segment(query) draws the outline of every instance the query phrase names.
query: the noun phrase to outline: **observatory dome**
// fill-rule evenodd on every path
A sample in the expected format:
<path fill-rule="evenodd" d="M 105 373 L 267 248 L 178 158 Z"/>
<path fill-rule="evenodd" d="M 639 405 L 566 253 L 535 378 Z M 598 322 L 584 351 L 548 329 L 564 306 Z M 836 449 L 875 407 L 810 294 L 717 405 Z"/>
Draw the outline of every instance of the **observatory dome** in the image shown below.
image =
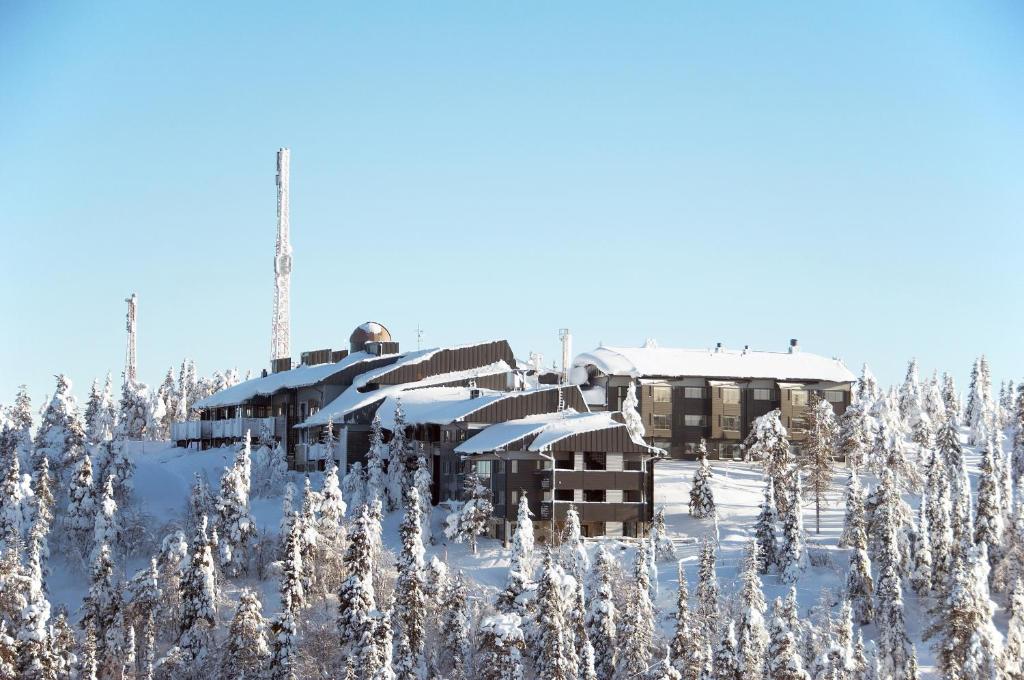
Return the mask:
<path fill-rule="evenodd" d="M 352 353 L 363 351 L 366 342 L 388 342 L 392 341 L 392 336 L 386 327 L 377 322 L 371 321 L 367 321 L 356 328 L 352 333 L 350 337 L 350 350 Z"/>

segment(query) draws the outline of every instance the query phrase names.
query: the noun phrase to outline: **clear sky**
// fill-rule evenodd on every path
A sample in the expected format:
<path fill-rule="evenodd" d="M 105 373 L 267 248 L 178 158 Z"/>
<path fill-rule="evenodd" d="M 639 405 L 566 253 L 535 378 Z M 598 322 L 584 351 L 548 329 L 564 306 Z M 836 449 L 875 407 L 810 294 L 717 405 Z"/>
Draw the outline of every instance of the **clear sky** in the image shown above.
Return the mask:
<path fill-rule="evenodd" d="M 417 323 L 424 329 L 424 347 L 506 337 L 520 356 L 542 350 L 548 363 L 558 355 L 557 328 L 571 327 L 577 351 L 656 338 L 663 346 L 784 348 L 792 336 L 808 351 L 840 356 L 856 371 L 866 359 L 885 383 L 900 380 L 906 360 L 916 354 L 925 371 L 951 369 L 962 385 L 974 356 L 988 352 L 996 379 L 1022 376 L 1024 216 L 1024 5 L 1014 0 L 929 2 L 710 2 L 72 3 L 0 2 L 0 273 L 5 301 L 0 334 L 0 401 L 10 401 L 18 384 L 28 383 L 35 399 L 52 390 L 52 374 L 67 371 L 82 398 L 92 377 L 123 368 L 125 296 L 140 294 L 139 377 L 152 383 L 189 355 L 204 373 L 231 366 L 258 369 L 268 364 L 275 223 L 275 150 L 292 148 L 293 350 L 345 346 L 350 329 L 369 318 L 385 323 L 405 347 L 414 347 Z"/>

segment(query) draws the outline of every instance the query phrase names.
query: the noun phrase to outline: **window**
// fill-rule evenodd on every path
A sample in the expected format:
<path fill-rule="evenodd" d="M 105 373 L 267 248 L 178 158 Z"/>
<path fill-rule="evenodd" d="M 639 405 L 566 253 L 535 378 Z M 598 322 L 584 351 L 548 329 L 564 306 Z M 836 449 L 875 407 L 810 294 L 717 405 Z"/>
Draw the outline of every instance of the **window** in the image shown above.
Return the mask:
<path fill-rule="evenodd" d="M 654 386 L 650 388 L 650 393 L 654 402 L 660 402 L 662 403 L 671 401 L 671 388 L 667 386 Z"/>
<path fill-rule="evenodd" d="M 627 490 L 623 494 L 624 502 L 631 503 L 637 503 L 641 502 L 641 490 Z"/>
<path fill-rule="evenodd" d="M 791 390 L 791 404 L 799 406 L 806 406 L 808 397 L 808 394 L 806 390 Z"/>
<path fill-rule="evenodd" d="M 556 458 L 556 469 L 561 470 L 574 470 L 574 461 L 571 455 L 569 457 L 561 458 Z"/>
<path fill-rule="evenodd" d="M 497 474 L 501 474 L 505 472 L 504 471 L 505 466 L 504 461 L 494 461 L 493 468 L 493 472 Z"/>
<path fill-rule="evenodd" d="M 651 414 L 651 425 L 653 429 L 657 429 L 666 430 L 671 429 L 671 418 L 669 415 L 657 414 Z"/>
<path fill-rule="evenodd" d="M 721 428 L 724 430 L 740 430 L 740 420 L 738 416 L 730 415 L 721 415 L 720 420 Z"/>
<path fill-rule="evenodd" d="M 826 400 L 833 403 L 842 403 L 844 400 L 844 392 L 836 390 L 828 390 L 824 392 L 824 394 Z"/>
<path fill-rule="evenodd" d="M 499 506 L 503 506 L 505 499 L 505 493 L 503 489 L 499 489 L 494 492 L 494 499 L 493 504 Z"/>
<path fill-rule="evenodd" d="M 517 460 L 513 460 L 511 461 L 510 462 L 510 472 L 514 474 L 519 472 L 519 461 Z"/>
<path fill-rule="evenodd" d="M 704 427 L 706 422 L 706 417 L 703 415 L 696 415 L 686 414 L 684 417 L 684 425 L 691 427 Z"/>
<path fill-rule="evenodd" d="M 607 469 L 605 453 L 584 452 L 584 470 L 605 470 Z"/>
<path fill-rule="evenodd" d="M 804 431 L 806 428 L 806 422 L 804 418 L 794 417 L 790 419 L 790 430 L 797 432 Z"/>
<path fill-rule="evenodd" d="M 623 468 L 626 471 L 641 471 L 642 467 L 642 464 L 640 460 L 632 460 L 625 460 Z"/>
<path fill-rule="evenodd" d="M 733 387 L 726 387 L 724 388 L 720 388 L 720 395 L 724 404 L 740 404 L 740 389 Z"/>
<path fill-rule="evenodd" d="M 689 399 L 704 399 L 704 388 L 700 387 L 684 387 L 684 398 Z"/>
<path fill-rule="evenodd" d="M 560 489 L 555 491 L 555 501 L 561 501 L 570 502 L 574 501 L 574 491 L 571 489 Z"/>
<path fill-rule="evenodd" d="M 584 502 L 606 502 L 606 495 L 604 490 L 584 490 Z"/>
<path fill-rule="evenodd" d="M 774 389 L 764 388 L 754 388 L 753 392 L 753 396 L 754 400 L 761 401 L 772 401 Z"/>
<path fill-rule="evenodd" d="M 475 463 L 475 470 L 478 475 L 482 477 L 486 476 L 490 476 L 492 471 L 492 461 L 479 461 Z"/>

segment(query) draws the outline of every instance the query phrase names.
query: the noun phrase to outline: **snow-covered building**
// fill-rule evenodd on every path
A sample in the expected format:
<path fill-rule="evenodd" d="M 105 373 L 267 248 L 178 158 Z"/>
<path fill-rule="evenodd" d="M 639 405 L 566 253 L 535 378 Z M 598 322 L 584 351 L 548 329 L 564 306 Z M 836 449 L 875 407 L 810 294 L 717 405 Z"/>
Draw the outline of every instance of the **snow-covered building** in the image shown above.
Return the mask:
<path fill-rule="evenodd" d="M 804 437 L 804 411 L 810 393 L 816 393 L 831 403 L 838 416 L 848 406 L 855 377 L 840 360 L 803 352 L 794 338 L 785 352 L 726 349 L 719 344 L 713 349 L 662 348 L 651 341 L 641 347 L 601 347 L 575 357 L 569 380 L 578 385 L 592 410 L 619 410 L 631 383 L 635 385 L 646 441 L 678 458 L 693 453 L 700 439 L 706 439 L 711 457 L 741 457 L 741 447 L 754 419 L 774 409 L 781 409 L 783 423 L 796 446 Z"/>

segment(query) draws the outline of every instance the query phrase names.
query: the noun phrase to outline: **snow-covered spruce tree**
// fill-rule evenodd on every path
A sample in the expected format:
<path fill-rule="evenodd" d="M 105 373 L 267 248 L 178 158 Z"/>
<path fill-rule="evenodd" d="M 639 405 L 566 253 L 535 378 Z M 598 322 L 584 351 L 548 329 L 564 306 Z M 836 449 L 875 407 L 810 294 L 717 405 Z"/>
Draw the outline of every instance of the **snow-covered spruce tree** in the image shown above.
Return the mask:
<path fill-rule="evenodd" d="M 971 431 L 969 443 L 973 445 L 981 443 L 985 439 L 975 440 L 976 426 L 980 424 L 983 426 L 983 401 L 981 393 L 980 375 L 980 358 L 974 361 L 970 375 L 967 401 L 965 406 L 964 415 L 965 422 Z"/>
<path fill-rule="evenodd" d="M 442 676 L 451 680 L 463 680 L 469 676 L 470 644 L 469 638 L 470 622 L 469 612 L 467 608 L 467 590 L 465 580 L 461 572 L 457 572 L 444 589 L 442 596 L 443 600 L 440 619 L 441 623 L 440 631 L 438 669 Z M 520 619 L 516 618 L 517 626 Z"/>
<path fill-rule="evenodd" d="M 366 502 L 366 493 L 367 483 L 366 472 L 361 462 L 356 462 L 350 466 L 348 472 L 344 475 L 341 486 L 343 496 L 347 501 L 347 508 L 352 510 L 353 512 Z"/>
<path fill-rule="evenodd" d="M 225 680 L 245 680 L 262 677 L 269 661 L 269 648 L 266 630 L 266 621 L 263 616 L 261 604 L 257 595 L 253 591 L 245 590 L 241 594 L 236 612 L 231 622 L 220 663 L 220 679 Z"/>
<path fill-rule="evenodd" d="M 313 593 L 315 588 L 323 586 L 316 581 L 318 548 L 321 538 L 318 530 L 319 524 L 317 513 L 322 501 L 320 493 L 312 489 L 308 475 L 304 480 L 302 509 L 299 517 L 300 531 L 300 548 L 303 564 L 303 584 L 307 593 Z"/>
<path fill-rule="evenodd" d="M 700 552 L 697 593 L 696 623 L 702 629 L 703 639 L 709 642 L 718 638 L 719 618 L 719 590 L 718 581 L 715 569 L 716 557 L 715 548 L 711 541 L 705 538 Z"/>
<path fill-rule="evenodd" d="M 803 660 L 799 652 L 795 632 L 792 628 L 785 612 L 785 605 L 782 600 L 776 598 L 769 624 L 769 644 L 766 656 L 765 669 L 765 680 L 811 680 L 810 676 L 804 668 Z"/>
<path fill-rule="evenodd" d="M 991 442 L 982 447 L 982 452 L 974 519 L 974 544 L 986 544 L 990 563 L 994 565 L 1001 559 L 1003 546 L 1004 524 L 1001 497 L 1001 483 L 997 478 L 993 455 L 994 446 Z"/>
<path fill-rule="evenodd" d="M 97 680 L 98 665 L 96 637 L 95 632 L 86 624 L 84 637 L 78 654 L 75 675 L 78 680 Z"/>
<path fill-rule="evenodd" d="M 381 422 L 379 416 L 375 415 L 371 423 L 370 440 L 367 456 L 366 469 L 366 486 L 365 499 L 368 504 L 377 499 L 386 505 L 388 489 L 387 464 L 387 446 L 383 441 L 383 434 Z"/>
<path fill-rule="evenodd" d="M 588 637 L 595 651 L 595 667 L 599 678 L 611 678 L 617 665 L 618 641 L 616 620 L 618 614 L 614 601 L 612 577 L 614 566 L 614 559 L 603 546 L 599 545 L 593 570 L 592 592 L 586 624 Z"/>
<path fill-rule="evenodd" d="M 115 434 L 115 438 L 130 440 L 141 440 L 147 437 L 147 426 L 153 422 L 151 400 L 148 385 L 135 381 L 126 380 L 122 386 L 122 391 L 118 409 L 118 421 Z"/>
<path fill-rule="evenodd" d="M 295 668 L 298 652 L 298 628 L 295 615 L 292 611 L 284 608 L 273 620 L 270 626 L 270 656 L 268 664 L 267 673 L 270 680 L 297 680 L 298 676 L 295 672 Z M 373 677 L 367 673 L 366 678 Z"/>
<path fill-rule="evenodd" d="M 274 680 L 290 680 L 295 677 L 295 667 L 298 651 L 298 615 L 306 605 L 305 570 L 302 558 L 304 523 L 298 513 L 294 513 L 285 545 L 285 555 L 282 566 L 279 587 L 281 611 L 273 620 L 270 627 L 270 646 L 269 675 Z"/>
<path fill-rule="evenodd" d="M 899 574 L 904 575 L 909 569 L 910 562 L 911 524 L 909 506 L 903 501 L 896 487 L 894 476 L 890 470 L 883 468 L 880 482 L 866 503 L 872 510 L 867 522 L 869 545 L 873 558 L 878 563 L 880 571 L 890 560 Z"/>
<path fill-rule="evenodd" d="M 698 464 L 693 477 L 690 493 L 689 511 L 690 515 L 698 519 L 702 519 L 713 516 L 715 512 L 715 503 L 711 485 L 712 472 L 708 460 L 705 440 L 701 439 L 698 449 Z"/>
<path fill-rule="evenodd" d="M 851 468 L 858 468 L 863 465 L 865 457 L 871 443 L 866 413 L 863 402 L 854 402 L 848 406 L 842 415 L 837 419 L 837 430 L 836 453 L 850 464 Z"/>
<path fill-rule="evenodd" d="M 481 642 L 478 652 L 479 662 L 476 677 L 482 680 L 522 680 L 524 676 L 523 657 L 525 650 L 525 641 L 519 615 L 511 613 L 491 615 L 482 621 L 480 627 Z"/>
<path fill-rule="evenodd" d="M 904 382 L 900 387 L 898 401 L 900 413 L 904 420 L 912 423 L 914 418 L 919 415 L 922 409 L 921 396 L 921 388 L 917 358 L 913 358 L 909 361 Z"/>
<path fill-rule="evenodd" d="M 755 536 L 759 546 L 759 565 L 760 573 L 765 574 L 769 573 L 771 566 L 777 563 L 778 545 L 776 535 L 777 515 L 775 499 L 775 484 L 773 478 L 765 475 L 765 486 L 763 499 L 760 505 L 760 511 L 755 526 Z"/>
<path fill-rule="evenodd" d="M 33 415 L 31 400 L 25 385 L 19 385 L 14 402 L 7 411 L 7 433 L 4 446 L 12 448 L 23 465 L 27 465 L 32 457 L 36 455 L 32 437 Z"/>
<path fill-rule="evenodd" d="M 398 637 L 398 642 L 394 649 L 393 658 L 393 669 L 396 680 L 420 680 L 421 673 L 425 672 L 421 661 L 419 657 L 413 653 L 407 636 L 404 631 L 399 626 Z"/>
<path fill-rule="evenodd" d="M 302 556 L 303 535 L 303 524 L 297 512 L 293 513 L 289 531 L 285 538 L 284 549 L 284 557 L 281 564 L 280 593 L 282 605 L 282 609 L 289 611 L 293 614 L 297 614 L 306 606 L 305 569 Z"/>
<path fill-rule="evenodd" d="M 406 437 L 406 424 L 404 412 L 400 399 L 396 399 L 392 430 L 392 437 L 387 447 L 387 489 L 388 493 L 386 506 L 388 511 L 393 511 L 398 505 L 402 497 L 402 491 L 410 482 L 411 470 L 407 463 L 411 456 L 411 446 Z"/>
<path fill-rule="evenodd" d="M 483 483 L 474 469 L 465 476 L 463 490 L 463 496 L 464 502 L 460 509 L 450 514 L 446 521 L 445 533 L 447 538 L 460 543 L 469 542 L 473 555 L 477 555 L 477 537 L 486 531 L 488 522 L 493 513 L 493 508 L 490 489 Z"/>
<path fill-rule="evenodd" d="M 776 502 L 776 509 L 781 514 L 785 513 L 790 499 L 785 491 L 790 488 L 794 472 L 793 459 L 786 429 L 782 424 L 780 410 L 776 409 L 755 420 L 750 434 L 744 444 L 748 459 L 761 461 L 766 475 L 775 480 Z"/>
<path fill-rule="evenodd" d="M 639 403 L 637 395 L 635 382 L 630 381 L 627 390 L 626 396 L 621 405 L 621 411 L 628 431 L 631 437 L 635 441 L 641 441 L 643 437 L 645 430 L 642 419 L 638 409 Z"/>
<path fill-rule="evenodd" d="M 865 517 L 864 510 L 865 494 L 856 470 L 851 468 L 848 478 L 845 495 L 845 513 L 843 529 L 838 541 L 838 547 L 843 548 L 852 546 L 856 532 L 865 532 Z"/>
<path fill-rule="evenodd" d="M 655 546 L 657 561 L 677 560 L 675 547 L 667 528 L 665 518 L 665 511 L 663 507 L 655 512 L 651 528 L 652 540 Z"/>
<path fill-rule="evenodd" d="M 742 661 L 738 651 L 734 623 L 730 620 L 726 626 L 715 650 L 712 664 L 713 670 L 712 680 L 744 680 Z"/>
<path fill-rule="evenodd" d="M 421 448 L 418 452 L 415 461 L 415 469 L 411 476 L 411 481 L 419 497 L 422 516 L 421 523 L 421 529 L 424 543 L 433 543 L 431 518 L 433 503 L 432 488 L 432 473 L 425 453 Z"/>
<path fill-rule="evenodd" d="M 48 626 L 50 614 L 50 604 L 44 592 L 41 548 L 45 533 L 45 526 L 37 522 L 30 532 L 26 562 L 23 576 L 25 585 L 25 605 L 21 612 L 21 621 L 18 631 L 18 677 L 27 680 L 49 680 L 56 677 L 59 661 L 53 656 Z"/>
<path fill-rule="evenodd" d="M 200 521 L 190 547 L 189 560 L 182 573 L 179 587 L 182 606 L 182 615 L 180 625 L 179 647 L 188 663 L 200 666 L 208 656 L 212 633 L 216 625 L 216 578 L 210 538 L 207 533 L 207 520 L 204 515 Z"/>
<path fill-rule="evenodd" d="M 1011 469 L 1015 486 L 1024 475 L 1024 379 L 1017 385 L 1017 393 L 1015 398 L 1012 418 L 1013 426 L 1013 444 L 1011 454 Z"/>
<path fill-rule="evenodd" d="M 218 553 L 220 567 L 229 575 L 238 575 L 247 570 L 250 547 L 256 536 L 256 526 L 249 512 L 250 470 L 250 461 L 251 439 L 247 430 L 243 444 L 233 465 L 225 469 L 220 481 L 220 491 L 216 501 L 217 520 L 215 526 L 219 540 Z"/>
<path fill-rule="evenodd" d="M 629 599 L 622 623 L 619 665 L 620 673 L 627 677 L 642 677 L 649 665 L 655 630 L 655 618 L 653 605 L 650 598 L 649 574 L 647 566 L 647 552 L 641 544 L 636 548 L 633 569 L 633 581 Z"/>
<path fill-rule="evenodd" d="M 76 642 L 74 632 L 69 623 L 66 608 L 60 606 L 48 633 L 50 652 L 53 660 L 57 678 L 70 678 L 77 660 L 75 653 Z M 0 677 L 5 677 L 1 671 Z M 143 677 L 138 680 L 148 680 Z"/>
<path fill-rule="evenodd" d="M 876 378 L 866 363 L 863 363 L 861 375 L 856 384 L 856 401 L 869 404 L 873 403 L 882 395 Z"/>
<path fill-rule="evenodd" d="M 1024 582 L 1018 579 L 1014 585 L 1010 602 L 1010 618 L 1007 628 L 1006 640 L 1003 651 L 1002 666 L 1010 680 L 1021 680 L 1024 676 Z"/>
<path fill-rule="evenodd" d="M 319 498 L 320 500 L 317 530 L 319 537 L 318 545 L 320 563 L 328 563 L 334 555 L 340 555 L 343 551 L 346 536 L 344 522 L 347 506 L 339 482 L 338 467 L 332 460 L 328 464 Z"/>
<path fill-rule="evenodd" d="M 879 475 L 883 469 L 891 472 L 900 488 L 908 490 L 916 490 L 920 488 L 921 480 L 915 464 L 907 457 L 903 436 L 898 430 L 883 420 L 879 425 L 873 448 L 870 455 L 873 470 Z"/>
<path fill-rule="evenodd" d="M 114 564 L 111 558 L 109 546 L 100 545 L 92 562 L 89 590 L 83 601 L 81 624 L 84 629 L 92 630 L 96 636 L 97 657 L 101 665 L 105 665 L 107 658 L 107 642 L 108 634 L 115 624 L 122 605 L 121 596 L 114 576 Z"/>
<path fill-rule="evenodd" d="M 407 487 L 404 500 L 405 512 L 399 531 L 401 542 L 401 549 L 398 559 L 398 573 L 395 590 L 395 613 L 401 627 L 401 632 L 408 640 L 412 655 L 416 658 L 419 666 L 424 653 L 425 640 L 424 633 L 427 602 L 424 583 L 424 548 L 422 540 L 421 527 L 422 523 L 419 494 L 415 488 Z"/>
<path fill-rule="evenodd" d="M 918 595 L 925 596 L 931 591 L 934 566 L 932 558 L 930 530 L 928 523 L 927 496 L 923 496 L 919 505 L 918 524 L 912 559 L 913 564 L 910 576 L 911 586 Z"/>
<path fill-rule="evenodd" d="M 739 632 L 739 655 L 742 663 L 743 677 L 747 680 L 761 680 L 764 671 L 765 655 L 768 643 L 768 636 L 765 622 L 766 604 L 759 575 L 760 560 L 758 542 L 752 538 L 747 545 L 740 579 L 742 583 L 736 626 Z"/>
<path fill-rule="evenodd" d="M 524 604 L 519 599 L 533 578 L 534 527 L 526 493 L 522 492 L 519 496 L 516 525 L 512 540 L 510 564 L 505 589 L 499 594 L 497 605 L 500 611 L 525 614 Z"/>
<path fill-rule="evenodd" d="M 833 409 L 830 402 L 813 393 L 804 412 L 807 429 L 804 448 L 805 454 L 797 461 L 804 474 L 806 488 L 813 498 L 815 507 L 816 533 L 820 533 L 821 506 L 827 503 L 827 495 L 831 489 L 835 466 L 834 462 L 837 427 Z"/>
<path fill-rule="evenodd" d="M 168 369 L 163 381 L 156 391 L 156 398 L 164 407 L 164 415 L 159 424 L 160 430 L 160 435 L 159 439 L 168 439 L 170 434 L 170 426 L 175 420 L 175 416 L 178 411 L 178 398 L 173 366 Z"/>
<path fill-rule="evenodd" d="M 35 441 L 37 450 L 41 450 L 50 458 L 51 466 L 65 481 L 71 470 L 75 469 L 84 455 L 85 432 L 76 401 L 71 391 L 71 382 L 62 374 L 56 377 L 56 389 L 54 394 L 42 415 Z"/>
<path fill-rule="evenodd" d="M 97 499 L 94 520 L 93 546 L 91 560 L 95 560 L 97 554 L 101 547 L 105 545 L 113 551 L 120 547 L 120 541 L 116 515 L 118 507 L 114 499 L 113 486 L 113 475 L 108 475 L 103 485 L 102 490 Z"/>
<path fill-rule="evenodd" d="M 798 472 L 793 484 L 789 503 L 783 517 L 782 540 L 778 553 L 779 559 L 779 575 L 782 582 L 791 584 L 797 581 L 807 565 L 807 556 L 804 547 L 804 535 L 801 494 L 801 476 Z"/>
<path fill-rule="evenodd" d="M 942 458 L 937 454 L 932 456 L 927 474 L 927 488 L 921 502 L 928 517 L 929 540 L 932 556 L 932 570 L 931 587 L 935 591 L 943 594 L 952 568 L 951 556 L 953 543 L 952 510 L 947 468 Z"/>
<path fill-rule="evenodd" d="M 683 680 L 699 680 L 704 666 L 708 661 L 703 654 L 705 646 L 701 631 L 694 621 L 694 617 L 689 605 L 689 591 L 683 561 L 677 562 L 678 584 L 674 632 L 669 647 L 669 657 Z"/>
<path fill-rule="evenodd" d="M 552 559 L 550 549 L 545 555 L 537 590 L 536 606 L 537 610 L 535 623 L 537 632 L 536 665 L 536 676 L 556 680 L 568 680 L 576 677 L 578 668 L 573 659 L 570 625 L 566 615 L 566 604 L 563 589 L 565 575 L 563 571 Z"/>
<path fill-rule="evenodd" d="M 0 546 L 9 549 L 22 541 L 25 530 L 31 520 L 31 509 L 24 496 L 19 462 L 19 458 L 13 449 L 9 449 L 0 461 L 4 468 L 0 482 Z"/>
<path fill-rule="evenodd" d="M 906 631 L 901 585 L 896 556 L 897 549 L 895 545 L 897 532 L 895 528 L 889 528 L 885 542 L 887 547 L 880 561 L 880 577 L 877 592 L 876 621 L 878 628 L 878 645 L 880 664 L 885 677 L 890 677 L 894 680 L 908 680 L 907 671 L 912 645 Z"/>
<path fill-rule="evenodd" d="M 947 678 L 999 678 L 1001 652 L 1001 637 L 991 620 L 995 606 L 989 595 L 987 581 L 988 563 L 984 543 L 976 549 L 968 548 L 966 559 L 960 559 L 954 566 L 948 594 L 943 601 L 937 602 L 933 612 L 933 623 L 926 632 L 925 639 L 934 639 L 937 666 Z"/>
<path fill-rule="evenodd" d="M 666 650 L 666 654 L 663 660 L 651 668 L 649 676 L 652 680 L 682 680 L 683 676 L 681 672 L 675 667 L 670 650 Z"/>
<path fill-rule="evenodd" d="M 992 575 L 993 589 L 999 592 L 1010 592 L 1016 582 L 1024 577 L 1024 479 L 1018 481 L 1015 496 L 1011 521 L 1004 533 L 1003 557 L 993 570 Z"/>
<path fill-rule="evenodd" d="M 354 652 L 354 646 L 367 635 L 372 634 L 373 624 L 371 613 L 376 607 L 375 591 L 373 586 L 371 553 L 373 539 L 369 506 L 363 505 L 360 510 L 353 527 L 345 557 L 345 565 L 348 576 L 343 583 L 339 592 L 339 611 L 338 626 L 342 648 Z"/>

